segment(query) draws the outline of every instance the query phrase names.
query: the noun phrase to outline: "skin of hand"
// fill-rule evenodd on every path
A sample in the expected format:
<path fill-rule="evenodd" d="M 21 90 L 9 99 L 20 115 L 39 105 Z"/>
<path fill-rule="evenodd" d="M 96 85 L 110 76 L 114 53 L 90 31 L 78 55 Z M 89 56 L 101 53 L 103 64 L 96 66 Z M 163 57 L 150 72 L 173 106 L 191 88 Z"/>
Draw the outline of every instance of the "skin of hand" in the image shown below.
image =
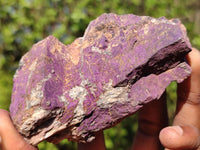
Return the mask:
<path fill-rule="evenodd" d="M 161 97 L 162 100 L 154 101 L 144 106 L 142 110 L 139 113 L 139 127 L 135 139 L 133 143 L 132 150 L 158 150 L 163 149 L 158 139 L 159 138 L 161 143 L 165 148 L 165 150 L 200 150 L 200 53 L 197 49 L 193 48 L 192 51 L 188 54 L 187 59 L 192 69 L 192 73 L 191 76 L 178 85 L 177 94 L 177 103 L 176 114 L 174 119 L 173 126 L 166 127 L 168 120 L 167 113 L 166 100 L 164 96 Z"/>
<path fill-rule="evenodd" d="M 139 112 L 139 126 L 132 146 L 132 150 L 162 150 L 164 145 L 165 150 L 200 150 L 200 53 L 197 49 L 193 48 L 192 51 L 188 54 L 187 59 L 192 69 L 192 73 L 190 77 L 185 80 L 185 81 L 178 85 L 177 96 L 178 94 L 176 114 L 174 119 L 173 126 L 168 126 L 168 120 L 166 100 L 166 94 L 164 93 L 159 100 L 155 100 L 145 105 Z M 96 141 L 90 143 L 78 145 L 79 150 L 92 150 L 98 148 L 98 150 L 105 150 L 105 145 L 103 139 L 103 132 L 96 137 Z"/>
<path fill-rule="evenodd" d="M 193 48 L 192 52 L 188 53 L 188 61 L 191 66 L 192 70 L 191 76 L 182 83 L 178 85 L 178 95 L 176 115 L 174 119 L 173 126 L 166 127 L 168 123 L 167 110 L 165 95 L 164 93 L 160 100 L 156 100 L 144 106 L 139 112 L 139 127 L 135 138 L 132 146 L 132 150 L 158 150 L 162 149 L 162 144 L 165 148 L 165 150 L 200 150 L 200 85 L 200 52 Z M 16 130 L 11 120 L 8 112 L 4 110 L 0 109 L 0 146 L 1 150 L 37 150 L 37 148 L 32 146 L 28 144 Z M 103 132 L 99 132 L 93 142 L 84 144 L 78 143 L 78 150 L 105 150 L 105 145 L 104 141 Z"/>
<path fill-rule="evenodd" d="M 22 137 L 17 131 L 14 126 L 10 118 L 9 113 L 8 111 L 0 109 L 0 149 L 3 150 L 37 150 L 37 148 L 32 146 L 27 143 L 26 142 Z"/>

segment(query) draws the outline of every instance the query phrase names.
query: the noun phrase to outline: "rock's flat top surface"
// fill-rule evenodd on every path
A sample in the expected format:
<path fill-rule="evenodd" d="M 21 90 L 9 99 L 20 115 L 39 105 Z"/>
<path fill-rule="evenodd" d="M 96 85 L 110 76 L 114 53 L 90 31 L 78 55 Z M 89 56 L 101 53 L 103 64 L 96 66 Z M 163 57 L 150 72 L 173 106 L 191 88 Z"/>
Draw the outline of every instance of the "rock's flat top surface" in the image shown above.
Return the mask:
<path fill-rule="evenodd" d="M 50 36 L 34 45 L 30 51 L 24 55 L 20 62 L 19 68 L 14 77 L 14 84 L 10 109 L 12 119 L 16 127 L 29 143 L 35 145 L 44 140 L 47 140 L 56 143 L 65 138 L 76 141 L 83 142 L 88 142 L 94 139 L 94 133 L 112 126 L 125 117 L 134 113 L 146 103 L 160 97 L 171 81 L 181 82 L 190 75 L 191 70 L 185 61 L 185 56 L 191 49 L 191 47 L 184 28 L 181 24 L 179 20 L 168 20 L 164 17 L 157 19 L 145 16 L 136 16 L 131 14 L 119 16 L 115 14 L 104 14 L 99 17 L 90 23 L 83 37 L 77 39 L 71 44 L 67 46 L 63 44 L 52 36 Z"/>

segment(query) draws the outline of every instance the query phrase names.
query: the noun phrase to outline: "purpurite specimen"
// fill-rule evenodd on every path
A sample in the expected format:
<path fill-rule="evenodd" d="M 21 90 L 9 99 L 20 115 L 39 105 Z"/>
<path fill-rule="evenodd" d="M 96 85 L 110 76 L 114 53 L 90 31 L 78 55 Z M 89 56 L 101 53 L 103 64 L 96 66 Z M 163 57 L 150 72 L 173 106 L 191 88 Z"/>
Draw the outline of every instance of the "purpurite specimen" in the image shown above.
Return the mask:
<path fill-rule="evenodd" d="M 137 16 L 132 14 L 119 16 L 115 14 L 104 14 L 99 17 L 90 23 L 84 34 L 84 36 L 76 39 L 73 43 L 67 46 L 58 41 L 55 37 L 50 36 L 34 45 L 30 51 L 24 55 L 20 62 L 19 67 L 14 77 L 14 84 L 12 96 L 12 101 L 10 107 L 11 117 L 17 129 L 25 138 L 29 143 L 35 145 L 44 140 L 56 143 L 65 138 L 75 141 L 82 142 L 88 142 L 94 140 L 94 134 L 99 131 L 113 126 L 124 118 L 134 113 L 145 104 L 155 99 L 159 99 L 167 86 L 173 81 L 181 82 L 189 76 L 191 72 L 189 65 L 185 61 L 185 55 L 191 50 L 191 46 L 187 37 L 185 29 L 178 19 L 168 20 L 164 17 L 157 19 L 145 16 Z"/>

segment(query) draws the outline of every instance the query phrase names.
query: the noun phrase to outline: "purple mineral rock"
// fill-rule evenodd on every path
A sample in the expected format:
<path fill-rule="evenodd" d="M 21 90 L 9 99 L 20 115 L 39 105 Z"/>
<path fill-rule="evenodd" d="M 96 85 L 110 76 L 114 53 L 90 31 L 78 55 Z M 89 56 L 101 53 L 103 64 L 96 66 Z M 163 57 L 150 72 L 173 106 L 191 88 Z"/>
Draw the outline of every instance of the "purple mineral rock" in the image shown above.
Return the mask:
<path fill-rule="evenodd" d="M 111 127 L 124 118 L 134 113 L 145 104 L 155 99 L 159 99 L 162 94 L 171 81 L 176 81 L 180 83 L 190 75 L 191 69 L 185 61 L 185 55 L 191 50 L 191 46 L 187 37 L 185 29 L 179 20 L 168 20 L 164 17 L 157 19 L 145 16 L 137 16 L 132 14 L 119 16 L 115 14 L 104 14 L 99 17 L 90 23 L 83 37 L 77 39 L 71 44 L 67 46 L 63 44 L 52 36 L 50 36 L 34 45 L 30 51 L 22 57 L 19 67 L 14 77 L 14 84 L 12 96 L 12 101 L 10 107 L 11 117 L 17 129 L 31 145 L 35 145 L 44 140 L 56 143 L 65 138 L 75 141 L 82 142 L 88 142 L 93 140 L 95 132 Z"/>

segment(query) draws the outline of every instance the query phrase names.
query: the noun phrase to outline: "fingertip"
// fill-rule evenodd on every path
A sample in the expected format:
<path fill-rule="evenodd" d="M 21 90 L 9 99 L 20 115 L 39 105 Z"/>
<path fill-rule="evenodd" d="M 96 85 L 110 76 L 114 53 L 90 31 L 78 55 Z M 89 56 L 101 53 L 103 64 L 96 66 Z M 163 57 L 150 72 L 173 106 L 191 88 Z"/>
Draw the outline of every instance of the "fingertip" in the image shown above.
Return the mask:
<path fill-rule="evenodd" d="M 2 133 L 6 130 L 2 130 L 9 125 L 10 119 L 9 112 L 5 110 L 1 109 L 0 110 L 0 136 L 2 136 Z"/>
<path fill-rule="evenodd" d="M 196 72 L 199 73 L 200 73 L 199 69 L 200 65 L 200 51 L 195 48 L 192 48 L 192 50 L 187 56 L 188 61 L 193 71 L 194 69 L 196 74 Z"/>
<path fill-rule="evenodd" d="M 6 119 L 9 115 L 9 112 L 7 110 L 1 109 L 0 110 L 0 114 L 1 118 L 4 117 L 2 118 L 6 117 Z"/>
<path fill-rule="evenodd" d="M 179 126 L 174 126 L 170 127 L 167 127 L 161 130 L 160 135 L 159 133 L 159 138 L 161 142 L 164 147 L 169 147 L 167 148 L 175 147 L 176 145 L 176 143 L 174 141 L 180 137 L 181 135 L 182 137 L 183 132 L 182 128 Z"/>
<path fill-rule="evenodd" d="M 0 149 L 5 150 L 13 149 L 28 150 L 36 150 L 37 148 L 32 146 L 27 143 L 26 142 L 23 138 L 17 131 L 14 126 L 12 122 L 8 111 L 1 109 L 0 110 Z"/>
<path fill-rule="evenodd" d="M 172 149 L 197 149 L 200 145 L 200 135 L 199 131 L 196 127 L 190 126 L 170 126 L 172 127 L 167 127 L 162 130 L 161 131 L 159 137 L 161 143 L 165 148 Z"/>

